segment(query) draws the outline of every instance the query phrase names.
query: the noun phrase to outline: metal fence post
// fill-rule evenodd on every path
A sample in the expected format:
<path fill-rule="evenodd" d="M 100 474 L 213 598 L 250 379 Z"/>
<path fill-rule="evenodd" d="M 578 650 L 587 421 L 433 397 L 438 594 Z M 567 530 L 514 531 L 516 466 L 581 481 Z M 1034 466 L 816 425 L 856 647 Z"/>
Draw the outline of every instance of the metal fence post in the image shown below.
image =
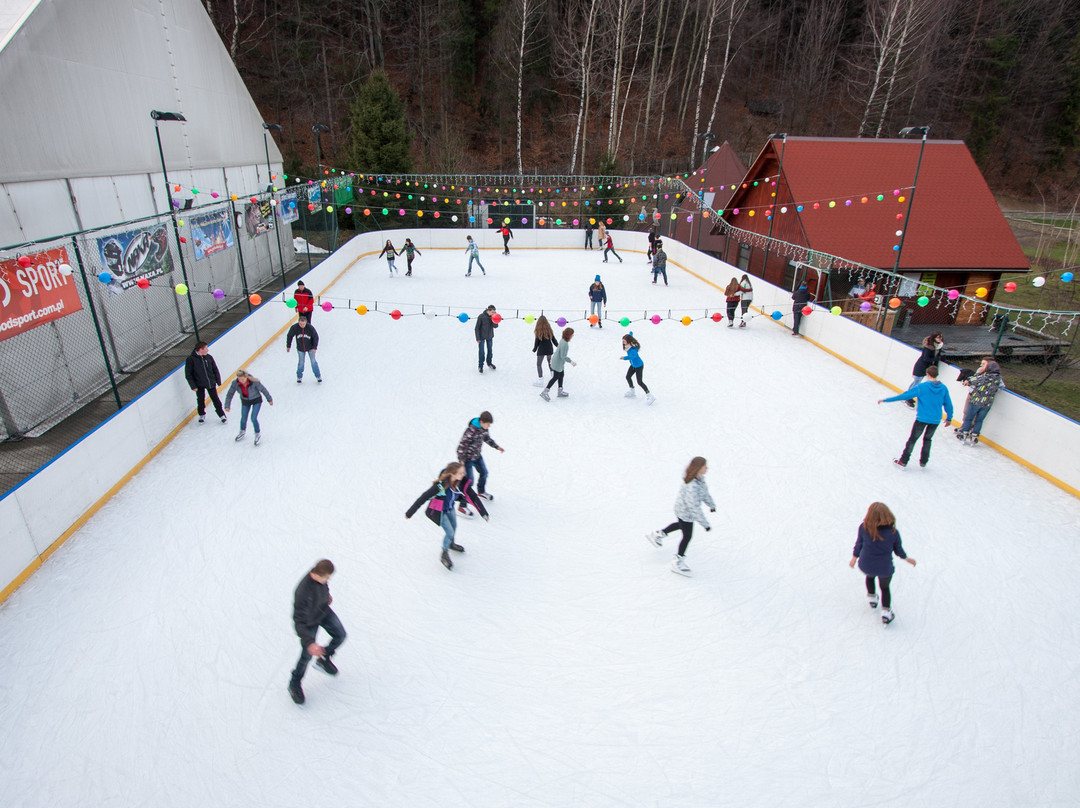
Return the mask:
<path fill-rule="evenodd" d="M 72 243 L 75 256 L 84 285 L 88 305 L 92 318 L 110 383 L 118 411 L 122 406 L 114 373 L 109 358 L 97 313 L 94 304 L 92 295 L 86 274 L 78 244 L 77 238 L 73 236 Z"/>
<path fill-rule="evenodd" d="M 247 280 L 243 252 L 241 237 L 238 229 L 236 235 L 236 244 L 239 263 L 239 268 L 249 313 L 252 309 L 250 301 L 250 288 Z M 229 204 L 231 209 L 232 219 L 234 223 L 237 221 L 237 214 L 234 200 L 230 200 Z"/>

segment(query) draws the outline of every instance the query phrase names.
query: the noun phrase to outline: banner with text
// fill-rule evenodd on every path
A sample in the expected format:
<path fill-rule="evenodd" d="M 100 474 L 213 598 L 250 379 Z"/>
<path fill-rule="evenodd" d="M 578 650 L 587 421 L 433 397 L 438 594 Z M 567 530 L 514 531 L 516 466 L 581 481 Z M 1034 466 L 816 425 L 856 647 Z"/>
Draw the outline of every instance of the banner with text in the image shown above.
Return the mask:
<path fill-rule="evenodd" d="M 29 255 L 32 263 L 24 267 L 15 260 L 0 260 L 0 340 L 7 339 L 82 309 L 74 277 L 71 273 L 66 248 L 59 248 Z"/>
<path fill-rule="evenodd" d="M 116 294 L 135 285 L 140 278 L 153 278 L 172 271 L 172 260 L 168 245 L 169 234 L 166 224 L 156 224 L 140 229 L 122 232 L 96 239 L 103 267 L 113 276 L 109 286 L 112 293 Z"/>
<path fill-rule="evenodd" d="M 214 213 L 190 217 L 189 221 L 195 260 L 200 261 L 205 258 L 233 247 L 235 243 L 231 218 L 226 208 Z"/>

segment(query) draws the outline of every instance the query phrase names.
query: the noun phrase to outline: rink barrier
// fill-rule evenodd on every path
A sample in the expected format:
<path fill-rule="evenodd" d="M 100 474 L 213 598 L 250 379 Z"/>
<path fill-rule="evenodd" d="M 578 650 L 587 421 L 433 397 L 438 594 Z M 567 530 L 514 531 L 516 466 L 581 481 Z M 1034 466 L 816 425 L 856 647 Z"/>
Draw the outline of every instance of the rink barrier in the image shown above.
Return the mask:
<path fill-rule="evenodd" d="M 0 581 L 8 582 L 0 592 L 0 604 L 50 557 L 195 417 L 182 365 L 0 499 Z M 1070 494 L 1080 497 L 1080 424 L 1003 389 L 986 420 L 981 444 L 999 451 Z M 803 339 L 895 391 L 906 388 L 918 350 L 814 305 L 814 313 L 803 318 Z M 467 263 L 465 233 L 472 234 L 482 251 L 503 247 L 497 231 L 484 229 L 377 231 L 357 236 L 301 278 L 318 297 L 326 293 L 346 272 L 380 251 L 387 237 L 402 239 L 407 232 L 420 250 L 460 250 L 463 268 Z M 274 343 L 294 320 L 295 311 L 281 304 L 276 294 L 212 343 L 212 351 L 220 367 L 235 369 L 246 365 Z M 670 264 L 718 290 L 715 311 L 724 308 L 721 293 L 729 278 L 743 271 L 670 239 L 664 241 Z M 754 309 L 770 323 L 790 328 L 791 293 L 754 277 Z M 581 250 L 583 246 L 582 231 L 541 231 L 517 230 L 511 249 Z M 646 234 L 613 230 L 618 248 L 629 254 L 646 254 Z M 967 392 L 951 372 L 944 375 L 957 410 L 961 411 Z M 782 321 L 773 321 L 769 315 L 774 309 L 783 312 Z M 295 287 L 295 282 L 280 298 L 287 299 Z"/>

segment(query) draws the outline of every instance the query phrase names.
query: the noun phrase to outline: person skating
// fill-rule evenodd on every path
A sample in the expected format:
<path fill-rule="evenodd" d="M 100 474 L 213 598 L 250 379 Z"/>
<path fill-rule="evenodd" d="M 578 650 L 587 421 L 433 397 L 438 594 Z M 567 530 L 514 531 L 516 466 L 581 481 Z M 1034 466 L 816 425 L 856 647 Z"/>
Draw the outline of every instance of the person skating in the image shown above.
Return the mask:
<path fill-rule="evenodd" d="M 306 701 L 301 682 L 312 657 L 317 657 L 316 666 L 329 675 L 337 675 L 338 669 L 331 658 L 346 638 L 347 634 L 339 618 L 331 607 L 334 598 L 329 593 L 328 581 L 335 571 L 333 563 L 327 559 L 321 559 L 300 582 L 294 591 L 293 623 L 301 645 L 301 654 L 289 682 L 288 691 L 295 704 L 302 704 Z M 321 626 L 332 638 L 326 646 L 317 644 L 317 632 Z"/>
<path fill-rule="evenodd" d="M 574 328 L 566 327 L 561 334 L 562 341 L 556 348 L 550 360 L 550 366 L 552 370 L 552 378 L 539 395 L 546 401 L 550 401 L 549 389 L 554 385 L 558 385 L 557 397 L 568 397 L 569 393 L 564 392 L 563 385 L 566 364 L 576 367 L 576 363 L 568 355 L 569 343 L 574 334 Z"/>
<path fill-rule="evenodd" d="M 598 241 L 602 248 L 606 244 L 607 236 L 607 229 L 603 220 L 599 220 L 597 228 Z"/>
<path fill-rule="evenodd" d="M 306 317 L 311 323 L 314 306 L 314 296 L 312 292 L 307 289 L 303 281 L 298 281 L 293 297 L 297 304 L 295 309 L 298 316 Z"/>
<path fill-rule="evenodd" d="M 746 316 L 753 298 L 753 287 L 747 274 L 744 274 L 740 280 L 740 302 L 741 308 L 740 327 L 746 327 Z"/>
<path fill-rule="evenodd" d="M 677 530 L 681 532 L 682 536 L 677 553 L 673 559 L 671 567 L 672 571 L 680 575 L 691 576 L 691 571 L 686 564 L 684 557 L 692 537 L 694 521 L 698 523 L 707 531 L 711 531 L 711 527 L 701 507 L 703 503 L 709 506 L 711 512 L 716 512 L 716 506 L 710 495 L 705 479 L 708 468 L 705 458 L 698 456 L 691 460 L 683 476 L 683 483 L 679 491 L 674 508 L 676 521 L 664 528 L 647 534 L 646 539 L 657 547 L 661 547 L 666 536 Z"/>
<path fill-rule="evenodd" d="M 486 272 L 480 260 L 478 246 L 470 234 L 467 238 L 467 244 L 466 251 L 469 256 L 469 262 L 466 274 L 466 278 L 472 275 L 472 265 L 474 260 L 485 276 Z"/>
<path fill-rule="evenodd" d="M 964 385 L 971 388 L 966 403 L 962 425 L 956 432 L 956 437 L 973 446 L 978 443 L 982 425 L 995 399 L 998 390 L 1004 387 L 999 363 L 990 357 L 984 357 L 974 375 L 963 381 Z"/>
<path fill-rule="evenodd" d="M 601 281 L 600 275 L 596 275 L 594 281 L 590 286 L 588 290 L 588 295 L 590 302 L 590 307 L 589 309 L 590 317 L 595 314 L 597 318 L 597 325 L 602 329 L 603 312 L 602 307 L 607 305 L 606 289 Z M 590 328 L 595 324 L 590 321 Z"/>
<path fill-rule="evenodd" d="M 875 579 L 880 583 L 880 596 L 882 622 L 887 625 L 894 619 L 891 603 L 890 583 L 895 571 L 892 559 L 894 554 L 915 567 L 916 559 L 907 556 L 902 544 L 900 535 L 895 526 L 896 520 L 889 508 L 883 503 L 875 502 L 870 505 L 863 521 L 858 528 L 857 537 L 849 567 L 853 569 L 857 563 L 864 575 L 869 606 L 875 610 L 879 601 Z"/>
<path fill-rule="evenodd" d="M 655 223 L 649 227 L 648 236 L 647 235 L 649 245 L 647 253 L 647 261 L 651 261 L 652 255 L 654 254 L 656 247 L 656 243 L 659 238 L 657 232 L 657 227 Z"/>
<path fill-rule="evenodd" d="M 801 281 L 796 291 L 792 294 L 793 308 L 793 319 L 792 336 L 800 336 L 799 331 L 802 319 L 804 315 L 803 310 L 809 303 L 812 298 L 805 281 Z"/>
<path fill-rule="evenodd" d="M 386 256 L 390 277 L 393 277 L 398 271 L 395 262 L 395 256 L 398 254 L 391 241 L 388 239 L 378 257 Z"/>
<path fill-rule="evenodd" d="M 406 238 L 403 247 L 398 254 L 400 255 L 404 253 L 407 259 L 407 271 L 406 276 L 412 276 L 412 266 L 414 258 L 414 255 L 422 255 L 422 253 L 415 245 L 410 238 Z"/>
<path fill-rule="evenodd" d="M 615 252 L 611 235 L 610 234 L 606 236 L 605 245 L 606 245 L 603 253 L 603 262 L 609 262 L 607 257 L 609 251 L 622 263 L 623 259 Z"/>
<path fill-rule="evenodd" d="M 923 437 L 920 458 L 920 466 L 925 467 L 929 460 L 933 435 L 942 419 L 941 415 L 943 408 L 945 413 L 945 423 L 951 422 L 953 415 L 953 407 L 947 386 L 938 379 L 938 368 L 930 365 L 925 373 L 929 379 L 898 395 L 878 400 L 878 403 L 917 399 L 917 407 L 916 418 L 900 458 L 894 460 L 897 466 L 905 468 L 909 461 L 915 444 L 921 435 Z"/>
<path fill-rule="evenodd" d="M 739 281 L 733 276 L 725 289 L 727 318 L 729 328 L 734 326 L 734 322 L 735 314 L 738 308 L 741 297 L 741 287 Z"/>
<path fill-rule="evenodd" d="M 473 506 L 487 522 L 489 516 L 482 502 L 471 497 L 464 465 L 459 462 L 451 462 L 443 469 L 429 488 L 419 496 L 410 508 L 406 511 L 405 518 L 409 520 L 424 503 L 429 502 L 424 514 L 443 529 L 444 537 L 442 546 L 441 563 L 449 570 L 454 567 L 449 555 L 449 551 L 464 552 L 464 547 L 455 542 L 457 525 L 455 510 L 455 501 L 460 498 L 464 502 Z"/>
<path fill-rule="evenodd" d="M 653 278 L 652 284 L 656 284 L 659 275 L 662 275 L 664 279 L 664 285 L 668 285 L 668 278 L 666 270 L 667 256 L 663 248 L 663 240 L 657 239 L 653 256 L 652 270 Z"/>
<path fill-rule="evenodd" d="M 485 491 L 488 472 L 482 453 L 484 442 L 502 454 L 505 450 L 489 436 L 489 429 L 493 422 L 493 415 L 488 411 L 482 411 L 479 416 L 470 420 L 457 446 L 457 456 L 459 461 L 464 464 L 467 477 L 473 484 L 478 497 L 487 500 L 494 498 Z"/>
<path fill-rule="evenodd" d="M 505 222 L 500 229 L 500 234 L 502 235 L 504 246 L 503 255 L 510 255 L 509 245 L 509 240 L 513 238 L 513 232 Z"/>
<path fill-rule="evenodd" d="M 532 350 L 537 356 L 536 360 L 538 379 L 533 385 L 539 387 L 544 386 L 543 375 L 543 366 L 546 359 L 549 371 L 551 370 L 551 357 L 558 343 L 554 336 L 550 323 L 544 315 L 540 315 L 537 319 L 534 329 L 534 346 Z"/>
<path fill-rule="evenodd" d="M 217 415 L 223 424 L 227 421 L 217 389 L 221 382 L 221 375 L 214 359 L 209 353 L 207 343 L 199 340 L 185 363 L 185 376 L 190 388 L 196 393 L 198 420 L 200 424 L 205 422 L 205 397 L 208 393 Z"/>
<path fill-rule="evenodd" d="M 930 366 L 936 366 L 943 357 L 944 340 L 941 332 L 936 331 L 925 337 L 921 345 L 920 355 L 913 367 L 912 374 L 912 380 L 909 384 L 909 389 L 925 381 L 927 370 Z M 913 401 L 907 401 L 908 406 L 914 408 L 915 404 Z"/>
<path fill-rule="evenodd" d="M 644 364 L 639 354 L 640 344 L 631 332 L 622 338 L 622 347 L 626 354 L 621 359 L 629 361 L 630 365 L 625 377 L 629 387 L 626 397 L 636 397 L 633 379 L 636 375 L 638 385 L 646 394 L 647 403 L 651 405 L 656 400 L 642 379 Z"/>
<path fill-rule="evenodd" d="M 243 369 L 239 369 L 234 380 L 229 387 L 224 404 L 224 410 L 229 413 L 231 401 L 234 395 L 239 391 L 242 409 L 240 429 L 234 440 L 238 442 L 244 439 L 249 415 L 255 432 L 254 445 L 258 446 L 261 439 L 260 426 L 258 420 L 258 416 L 264 397 L 269 405 L 273 406 L 272 396 L 259 379 L 249 374 Z"/>
<path fill-rule="evenodd" d="M 492 370 L 497 369 L 492 362 L 492 356 L 494 329 L 498 327 L 498 323 L 494 321 L 492 315 L 496 313 L 496 308 L 493 304 L 488 306 L 486 310 L 478 316 L 474 328 L 474 332 L 478 347 L 478 367 L 480 374 L 484 372 L 485 359 L 488 367 Z"/>
<path fill-rule="evenodd" d="M 593 226 L 591 220 L 586 219 L 584 224 L 585 240 L 585 244 L 584 248 L 590 250 L 594 249 L 593 244 Z"/>
<path fill-rule="evenodd" d="M 318 383 L 322 383 L 321 372 L 316 357 L 316 353 L 319 342 L 319 335 L 313 326 L 308 322 L 307 318 L 302 316 L 287 332 L 286 343 L 287 353 L 291 351 L 292 343 L 295 337 L 298 356 L 298 362 L 296 372 L 296 379 L 298 384 L 302 383 L 302 379 L 305 367 L 305 358 L 310 360 L 312 371 L 316 378 Z"/>

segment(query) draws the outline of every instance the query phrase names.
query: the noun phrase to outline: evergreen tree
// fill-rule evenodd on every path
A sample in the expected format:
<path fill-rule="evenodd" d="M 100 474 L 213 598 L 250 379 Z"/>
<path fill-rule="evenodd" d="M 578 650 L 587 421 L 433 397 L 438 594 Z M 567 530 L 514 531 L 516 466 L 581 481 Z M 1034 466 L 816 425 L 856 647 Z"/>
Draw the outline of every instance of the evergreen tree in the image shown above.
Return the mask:
<path fill-rule="evenodd" d="M 410 152 L 411 136 L 407 130 L 404 109 L 397 91 L 393 88 L 384 72 L 376 70 L 362 87 L 351 108 L 351 135 L 349 151 L 350 167 L 358 171 L 369 173 L 411 173 L 413 166 Z"/>

